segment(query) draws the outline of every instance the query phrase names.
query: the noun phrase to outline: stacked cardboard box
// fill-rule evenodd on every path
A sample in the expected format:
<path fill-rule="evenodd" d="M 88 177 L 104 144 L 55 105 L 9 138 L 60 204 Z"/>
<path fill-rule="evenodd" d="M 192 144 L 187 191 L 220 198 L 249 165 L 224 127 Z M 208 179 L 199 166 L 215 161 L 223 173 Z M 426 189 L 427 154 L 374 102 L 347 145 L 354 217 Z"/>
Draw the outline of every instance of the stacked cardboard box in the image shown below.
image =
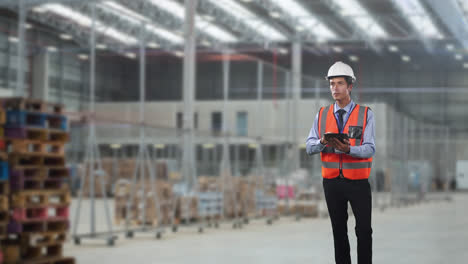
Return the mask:
<path fill-rule="evenodd" d="M 104 183 L 105 183 L 104 190 L 107 197 L 111 197 L 113 194 L 113 189 L 116 182 L 120 179 L 125 179 L 132 180 L 135 170 L 137 162 L 135 159 L 121 159 L 103 158 L 101 161 L 102 167 L 105 173 L 101 176 L 95 177 L 94 182 L 95 197 L 103 197 L 103 193 L 101 184 L 102 180 L 98 177 L 103 177 Z M 168 170 L 167 160 L 158 160 L 155 162 L 150 160 L 150 164 L 154 164 L 154 170 L 158 180 L 169 180 L 170 176 L 172 180 L 176 180 L 179 176 L 179 174 Z M 87 183 L 82 186 L 84 187 L 83 192 L 84 197 L 88 197 L 90 191 L 89 184 Z M 84 180 L 85 166 L 81 165 L 78 170 L 79 176 Z M 146 167 L 146 175 L 150 175 Z M 145 165 L 147 164 L 145 160 Z"/>
<path fill-rule="evenodd" d="M 158 196 L 156 197 L 152 190 L 152 185 L 148 179 L 145 183 L 143 188 L 139 182 L 135 188 L 134 188 L 131 181 L 127 179 L 121 179 L 117 181 L 115 189 L 115 220 L 116 224 L 124 224 L 127 215 L 127 213 L 132 224 L 140 225 L 144 223 L 147 225 L 170 224 L 172 219 L 174 200 L 173 202 L 172 187 L 168 182 L 159 180 L 154 183 L 154 189 Z M 127 204 L 131 197 L 131 191 L 134 195 L 129 208 L 130 210 L 127 209 Z M 157 198 L 159 205 L 155 204 L 155 198 Z M 159 206 L 159 216 L 156 206 Z"/>
<path fill-rule="evenodd" d="M 69 215 L 70 193 L 69 189 L 65 182 L 69 177 L 69 172 L 65 165 L 64 145 L 68 139 L 67 120 L 63 114 L 61 105 L 46 103 L 42 101 L 19 98 L 8 98 L 0 100 L 6 112 L 6 122 L 4 129 L 6 148 L 8 154 L 10 201 L 8 227 L 9 236 L 5 241 L 5 263 L 48 264 L 71 264 L 75 262 L 74 258 L 63 257 L 63 246 L 69 226 Z"/>

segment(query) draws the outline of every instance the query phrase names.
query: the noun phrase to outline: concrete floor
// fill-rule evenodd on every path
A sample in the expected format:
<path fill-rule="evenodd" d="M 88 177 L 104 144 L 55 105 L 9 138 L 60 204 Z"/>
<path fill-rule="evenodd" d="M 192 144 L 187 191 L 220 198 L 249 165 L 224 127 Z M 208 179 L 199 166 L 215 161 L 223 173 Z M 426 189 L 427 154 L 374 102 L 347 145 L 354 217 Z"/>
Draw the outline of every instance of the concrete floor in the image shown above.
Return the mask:
<path fill-rule="evenodd" d="M 209 229 L 203 234 L 198 234 L 195 227 L 185 227 L 175 234 L 167 230 L 162 240 L 155 240 L 153 234 L 138 234 L 131 240 L 121 237 L 116 242 L 116 246 L 111 248 L 106 246 L 103 240 L 84 240 L 81 246 L 76 246 L 69 242 L 65 247 L 65 256 L 76 256 L 78 263 L 123 264 L 151 264 L 155 263 L 166 264 L 220 264 L 246 264 L 250 263 L 261 264 L 306 263 L 333 264 L 333 243 L 329 218 L 305 219 L 297 222 L 290 218 L 283 218 L 268 227 L 263 220 L 255 220 L 241 230 L 232 230 L 231 225 L 223 224 L 220 229 Z M 468 264 L 468 193 L 452 194 L 453 202 L 436 201 L 398 208 L 390 208 L 382 212 L 375 209 L 373 216 L 374 242 L 374 263 L 385 264 L 446 264 Z M 349 224 L 353 263 L 356 263 L 356 241 L 354 233 L 354 218 L 350 217 Z M 100 218 L 100 227 L 102 227 L 102 207 L 98 207 Z M 80 230 L 86 229 L 86 221 L 81 221 Z"/>

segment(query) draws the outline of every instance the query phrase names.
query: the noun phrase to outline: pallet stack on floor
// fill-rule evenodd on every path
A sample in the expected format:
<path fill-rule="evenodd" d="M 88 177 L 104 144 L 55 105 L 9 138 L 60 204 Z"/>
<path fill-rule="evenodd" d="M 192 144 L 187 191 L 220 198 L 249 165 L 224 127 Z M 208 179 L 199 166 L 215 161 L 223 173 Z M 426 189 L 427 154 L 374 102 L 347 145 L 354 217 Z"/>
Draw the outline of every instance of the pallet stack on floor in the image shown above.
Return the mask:
<path fill-rule="evenodd" d="M 4 253 L 5 248 L 3 244 L 3 240 L 7 238 L 7 227 L 9 219 L 8 202 L 9 187 L 9 183 L 8 179 L 9 177 L 8 162 L 8 158 L 6 152 L 6 148 L 3 129 L 6 119 L 5 111 L 0 108 L 0 264 L 3 263 Z"/>
<path fill-rule="evenodd" d="M 9 175 L 9 215 L 7 231 L 9 236 L 4 240 L 4 263 L 45 264 L 75 264 L 74 258 L 63 257 L 63 246 L 69 226 L 69 219 L 70 191 L 65 182 L 69 175 L 69 171 L 66 167 L 64 147 L 69 137 L 67 130 L 67 120 L 62 111 L 63 107 L 57 104 L 51 104 L 38 100 L 19 98 L 2 98 L 0 103 L 6 114 L 6 121 L 3 127 L 5 147 L 8 159 Z"/>

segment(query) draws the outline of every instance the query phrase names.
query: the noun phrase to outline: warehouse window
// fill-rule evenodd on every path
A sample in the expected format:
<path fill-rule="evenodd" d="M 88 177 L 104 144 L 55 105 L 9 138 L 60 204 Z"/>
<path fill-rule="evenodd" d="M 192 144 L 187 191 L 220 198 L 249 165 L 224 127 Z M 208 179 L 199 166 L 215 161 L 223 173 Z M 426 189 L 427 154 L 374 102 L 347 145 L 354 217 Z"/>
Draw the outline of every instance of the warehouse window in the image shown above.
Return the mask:
<path fill-rule="evenodd" d="M 183 113 L 181 112 L 177 112 L 176 117 L 176 125 L 178 129 L 182 129 L 183 127 Z M 193 118 L 194 124 L 194 129 L 198 129 L 198 113 L 195 112 L 194 115 L 194 120 Z"/>
<path fill-rule="evenodd" d="M 237 115 L 237 135 L 240 136 L 247 136 L 247 121 L 248 119 L 247 112 L 238 112 Z"/>
<path fill-rule="evenodd" d="M 222 113 L 220 112 L 213 112 L 212 114 L 211 123 L 212 131 L 215 133 L 220 133 L 222 130 Z"/>

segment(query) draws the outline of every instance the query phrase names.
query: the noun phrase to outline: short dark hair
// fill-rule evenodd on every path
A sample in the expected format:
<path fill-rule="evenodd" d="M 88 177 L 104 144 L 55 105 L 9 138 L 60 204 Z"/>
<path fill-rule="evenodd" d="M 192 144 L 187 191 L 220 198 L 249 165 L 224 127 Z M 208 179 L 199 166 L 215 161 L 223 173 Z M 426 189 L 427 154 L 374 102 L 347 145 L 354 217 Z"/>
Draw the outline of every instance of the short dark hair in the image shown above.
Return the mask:
<path fill-rule="evenodd" d="M 344 75 L 340 76 L 334 76 L 328 77 L 328 81 L 329 80 L 333 78 L 339 77 L 343 77 L 347 83 L 347 85 L 349 85 L 353 84 L 353 80 L 352 77 Z"/>

